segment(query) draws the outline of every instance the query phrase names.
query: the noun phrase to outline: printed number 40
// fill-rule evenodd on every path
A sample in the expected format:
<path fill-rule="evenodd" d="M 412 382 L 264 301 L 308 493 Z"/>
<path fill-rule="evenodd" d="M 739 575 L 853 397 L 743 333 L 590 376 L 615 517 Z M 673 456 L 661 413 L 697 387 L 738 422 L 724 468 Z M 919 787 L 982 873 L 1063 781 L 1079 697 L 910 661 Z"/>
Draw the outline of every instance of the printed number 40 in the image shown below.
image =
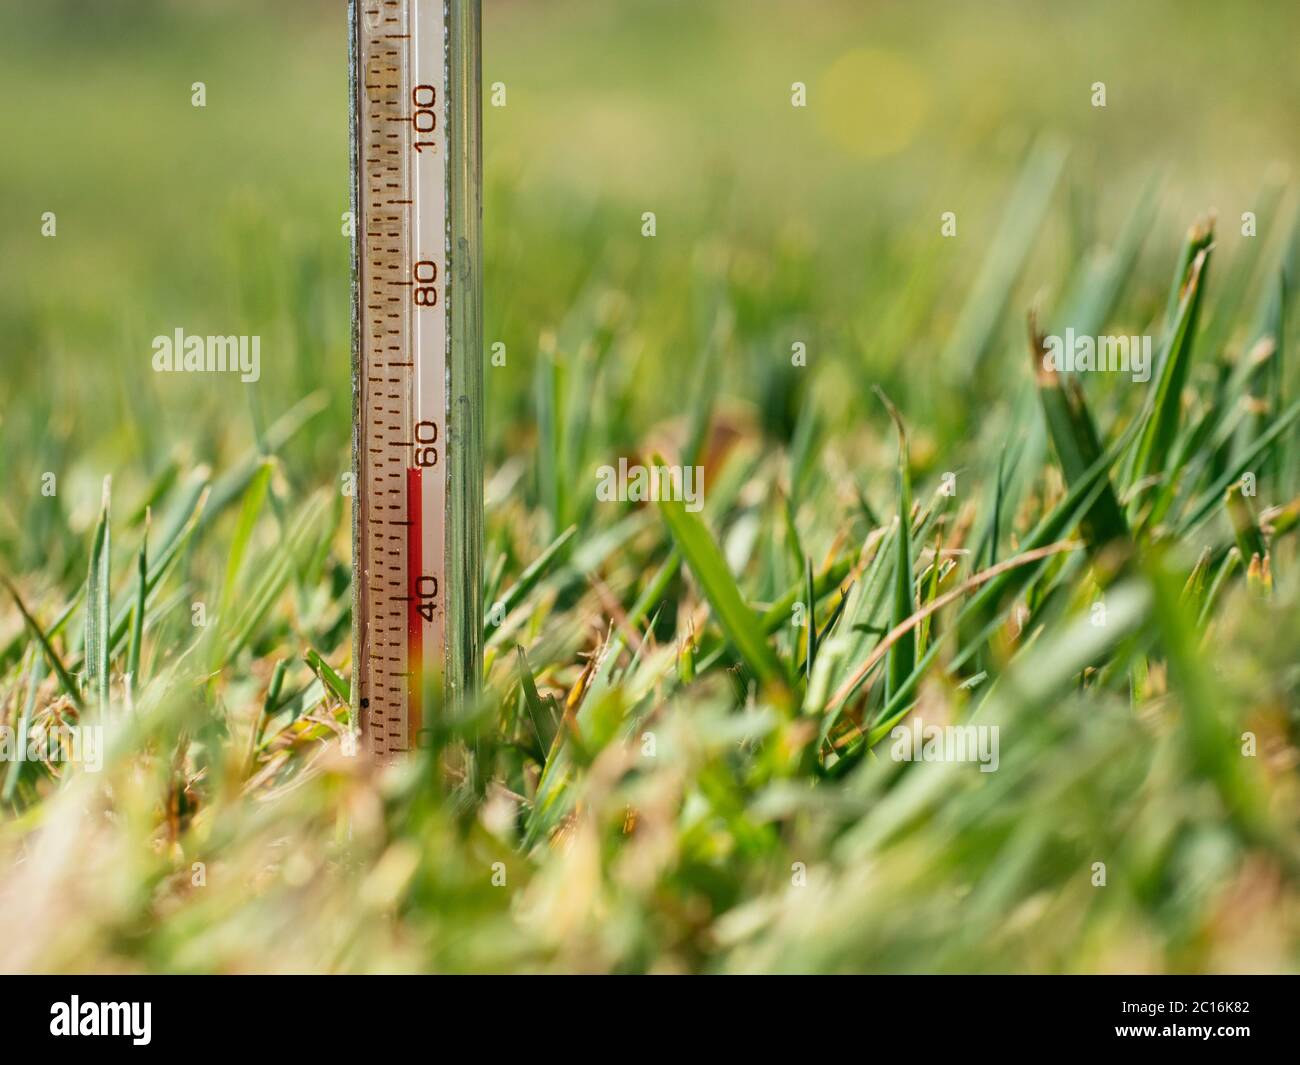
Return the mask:
<path fill-rule="evenodd" d="M 425 575 L 418 578 L 416 586 L 417 602 L 417 609 L 420 615 L 428 622 L 433 622 L 438 592 L 438 583 L 435 576 Z"/>

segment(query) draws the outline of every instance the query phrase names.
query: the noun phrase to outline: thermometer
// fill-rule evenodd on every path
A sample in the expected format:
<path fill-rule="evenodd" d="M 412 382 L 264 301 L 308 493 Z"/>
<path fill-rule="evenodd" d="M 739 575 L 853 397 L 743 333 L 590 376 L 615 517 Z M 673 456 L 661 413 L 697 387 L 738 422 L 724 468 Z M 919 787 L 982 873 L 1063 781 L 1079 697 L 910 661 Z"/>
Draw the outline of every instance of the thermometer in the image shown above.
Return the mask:
<path fill-rule="evenodd" d="M 473 701 L 481 671 L 482 373 L 480 207 L 480 0 L 349 0 L 353 250 L 353 599 L 354 621 L 352 736 L 383 763 L 425 744 L 440 715 L 453 715 Z"/>

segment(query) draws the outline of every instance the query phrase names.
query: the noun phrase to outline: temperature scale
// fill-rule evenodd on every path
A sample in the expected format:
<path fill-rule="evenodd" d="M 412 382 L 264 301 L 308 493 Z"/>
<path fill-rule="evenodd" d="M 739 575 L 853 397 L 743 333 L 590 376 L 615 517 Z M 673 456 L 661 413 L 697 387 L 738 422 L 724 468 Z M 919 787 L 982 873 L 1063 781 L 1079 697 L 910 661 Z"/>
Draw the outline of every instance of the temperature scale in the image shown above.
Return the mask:
<path fill-rule="evenodd" d="M 473 700 L 481 670 L 482 371 L 480 233 L 480 0 L 350 0 L 351 140 L 353 255 L 354 679 L 352 689 L 354 734 L 371 754 L 385 763 L 425 744 L 439 715 L 458 713 Z"/>

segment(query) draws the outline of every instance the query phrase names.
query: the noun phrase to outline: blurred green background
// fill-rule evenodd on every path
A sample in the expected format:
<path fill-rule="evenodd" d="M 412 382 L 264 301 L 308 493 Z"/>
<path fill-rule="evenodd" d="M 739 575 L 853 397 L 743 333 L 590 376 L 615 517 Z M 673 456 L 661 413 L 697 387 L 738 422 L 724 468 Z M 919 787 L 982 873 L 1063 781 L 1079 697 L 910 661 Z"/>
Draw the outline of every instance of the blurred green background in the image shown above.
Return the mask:
<path fill-rule="evenodd" d="M 869 383 L 883 381 L 913 414 L 959 443 L 973 411 L 967 386 L 916 370 L 948 342 L 964 295 L 999 225 L 1015 175 L 1034 137 L 1048 134 L 1070 150 L 1045 228 L 1012 306 L 1061 287 L 1086 248 L 1111 240 L 1146 177 L 1159 171 L 1165 184 L 1134 304 L 1164 291 L 1176 242 L 1195 212 L 1219 209 L 1221 259 L 1256 253 L 1280 227 L 1277 207 L 1247 249 L 1234 221 L 1258 202 L 1271 167 L 1294 166 L 1300 8 L 1290 3 L 1039 3 L 517 2 L 485 3 L 484 84 L 504 83 L 507 106 L 484 108 L 486 339 L 507 344 L 508 366 L 487 372 L 489 460 L 526 452 L 535 415 L 530 370 L 541 337 L 562 328 L 575 307 L 614 300 L 622 320 L 614 373 L 644 375 L 635 408 L 610 412 L 629 439 L 678 406 L 681 389 L 711 338 L 700 308 L 700 278 L 724 272 L 738 298 L 733 342 L 720 369 L 724 393 L 756 400 L 795 338 L 809 345 L 809 383 L 833 424 L 858 418 Z M 340 216 L 347 208 L 345 5 L 341 2 L 54 1 L 0 9 L 0 264 L 0 346 L 4 394 L 0 547 L 33 563 L 19 531 L 44 469 L 63 469 L 77 489 L 65 501 L 75 528 L 90 526 L 104 472 L 153 474 L 178 444 L 193 462 L 220 462 L 310 390 L 328 394 L 328 427 L 290 450 L 291 477 L 332 480 L 345 465 L 349 415 L 347 253 Z M 175 330 L 262 335 L 263 380 L 255 386 L 150 371 L 151 337 Z M 958 238 L 939 238 L 939 214 L 958 212 Z M 1004 388 L 996 376 L 969 386 L 995 400 Z M 640 236 L 642 211 L 656 212 L 658 237 Z M 1108 107 L 1090 106 L 1092 82 L 1105 81 Z M 808 107 L 791 107 L 793 82 L 806 83 Z M 57 238 L 40 236 L 45 211 L 57 214 Z M 207 107 L 190 106 L 193 82 L 205 82 Z M 995 365 L 1021 370 L 1017 353 Z"/>

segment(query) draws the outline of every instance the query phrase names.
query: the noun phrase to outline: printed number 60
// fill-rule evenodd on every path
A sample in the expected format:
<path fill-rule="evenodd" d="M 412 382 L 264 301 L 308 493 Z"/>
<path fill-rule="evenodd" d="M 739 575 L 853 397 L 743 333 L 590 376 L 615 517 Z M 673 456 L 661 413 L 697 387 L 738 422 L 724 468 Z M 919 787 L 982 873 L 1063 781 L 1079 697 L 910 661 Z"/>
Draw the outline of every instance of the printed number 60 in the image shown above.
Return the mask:
<path fill-rule="evenodd" d="M 436 466 L 438 459 L 438 453 L 435 445 L 438 438 L 438 431 L 436 423 L 431 421 L 420 421 L 415 424 L 415 462 L 418 467 L 431 467 Z"/>

